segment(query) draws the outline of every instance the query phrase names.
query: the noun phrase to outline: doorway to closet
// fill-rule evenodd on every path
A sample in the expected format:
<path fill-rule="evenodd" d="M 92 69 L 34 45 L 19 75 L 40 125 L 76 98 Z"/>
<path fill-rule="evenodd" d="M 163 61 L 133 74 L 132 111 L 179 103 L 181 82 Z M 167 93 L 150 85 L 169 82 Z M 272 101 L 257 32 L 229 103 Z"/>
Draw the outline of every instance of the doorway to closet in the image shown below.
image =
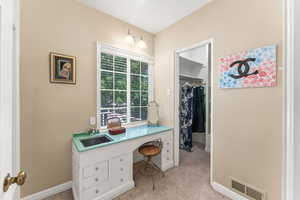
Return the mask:
<path fill-rule="evenodd" d="M 175 164 L 180 165 L 188 160 L 188 163 L 193 163 L 199 165 L 199 170 L 206 174 L 210 180 L 212 176 L 212 159 L 210 159 L 212 155 L 212 115 L 212 90 L 211 84 L 212 82 L 212 40 L 208 40 L 186 48 L 175 51 L 175 134 L 175 151 L 178 155 L 175 155 Z"/>

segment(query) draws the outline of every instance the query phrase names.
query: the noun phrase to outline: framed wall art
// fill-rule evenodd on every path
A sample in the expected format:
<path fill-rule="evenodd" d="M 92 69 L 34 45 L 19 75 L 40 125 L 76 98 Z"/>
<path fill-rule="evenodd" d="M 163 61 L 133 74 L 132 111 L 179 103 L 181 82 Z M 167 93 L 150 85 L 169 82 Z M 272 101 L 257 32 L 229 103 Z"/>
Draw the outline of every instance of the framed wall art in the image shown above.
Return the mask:
<path fill-rule="evenodd" d="M 276 74 L 277 70 L 276 65 L 276 45 L 267 46 L 234 54 L 228 56 L 222 57 L 219 60 L 221 64 L 220 69 L 220 78 L 219 82 L 220 88 L 242 88 L 265 87 L 272 87 L 276 86 Z"/>
<path fill-rule="evenodd" d="M 72 84 L 76 84 L 76 57 L 52 52 L 50 54 L 50 82 L 53 83 Z"/>

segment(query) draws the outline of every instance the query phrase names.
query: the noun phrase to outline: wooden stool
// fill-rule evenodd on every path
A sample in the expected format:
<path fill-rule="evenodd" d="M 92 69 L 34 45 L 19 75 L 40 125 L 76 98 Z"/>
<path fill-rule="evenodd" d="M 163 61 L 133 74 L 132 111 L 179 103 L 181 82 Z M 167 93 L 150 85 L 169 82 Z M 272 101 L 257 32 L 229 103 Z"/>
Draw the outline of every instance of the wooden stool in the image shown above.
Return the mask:
<path fill-rule="evenodd" d="M 145 166 L 144 168 L 140 170 L 140 172 L 142 175 L 151 176 L 152 178 L 153 186 L 153 190 L 155 190 L 155 185 L 154 176 L 160 173 L 162 174 L 162 178 L 163 177 L 166 175 L 164 173 L 152 160 L 153 157 L 158 155 L 161 153 L 162 147 L 162 143 L 159 139 L 158 141 L 154 141 L 148 142 L 144 144 L 138 149 L 139 153 L 143 155 L 146 159 L 144 160 L 145 164 Z"/>

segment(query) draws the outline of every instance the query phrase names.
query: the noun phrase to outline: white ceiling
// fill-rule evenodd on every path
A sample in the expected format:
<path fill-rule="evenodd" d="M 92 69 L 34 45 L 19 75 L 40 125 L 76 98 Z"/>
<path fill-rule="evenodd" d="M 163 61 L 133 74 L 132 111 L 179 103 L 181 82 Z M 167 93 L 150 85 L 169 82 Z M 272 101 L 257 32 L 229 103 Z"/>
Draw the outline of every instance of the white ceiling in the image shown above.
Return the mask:
<path fill-rule="evenodd" d="M 156 33 L 173 24 L 184 17 L 190 14 L 204 5 L 210 1 L 208 0 L 78 0 L 81 2 L 89 6 L 97 9 L 103 12 L 113 16 L 128 23 L 136 26 L 142 29 L 152 33 Z"/>

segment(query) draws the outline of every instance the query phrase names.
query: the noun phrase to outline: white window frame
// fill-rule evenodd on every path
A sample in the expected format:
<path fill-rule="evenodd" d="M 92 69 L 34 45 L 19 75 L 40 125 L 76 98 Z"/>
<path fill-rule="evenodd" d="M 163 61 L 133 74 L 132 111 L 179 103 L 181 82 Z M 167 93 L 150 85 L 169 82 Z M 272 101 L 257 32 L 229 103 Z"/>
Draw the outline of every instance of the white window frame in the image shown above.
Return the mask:
<path fill-rule="evenodd" d="M 127 73 L 125 74 L 129 74 L 129 78 L 127 78 L 127 114 L 130 113 L 131 102 L 130 95 L 128 95 L 128 94 L 130 90 L 130 59 L 131 59 L 143 62 L 148 63 L 148 102 L 153 101 L 153 74 L 154 62 L 154 58 L 150 56 L 141 54 L 131 51 L 115 47 L 111 45 L 104 43 L 102 43 L 98 41 L 97 44 L 97 85 L 96 89 L 97 99 L 96 97 L 97 105 L 97 109 L 96 113 L 97 119 L 97 128 L 103 130 L 107 129 L 103 127 L 101 127 L 101 53 L 107 53 L 116 56 L 120 56 L 126 58 L 127 58 Z M 127 121 L 129 122 L 125 124 L 125 127 L 129 128 L 134 126 L 143 125 L 147 123 L 147 121 L 143 121 L 131 122 L 129 120 L 130 116 L 127 116 Z"/>

